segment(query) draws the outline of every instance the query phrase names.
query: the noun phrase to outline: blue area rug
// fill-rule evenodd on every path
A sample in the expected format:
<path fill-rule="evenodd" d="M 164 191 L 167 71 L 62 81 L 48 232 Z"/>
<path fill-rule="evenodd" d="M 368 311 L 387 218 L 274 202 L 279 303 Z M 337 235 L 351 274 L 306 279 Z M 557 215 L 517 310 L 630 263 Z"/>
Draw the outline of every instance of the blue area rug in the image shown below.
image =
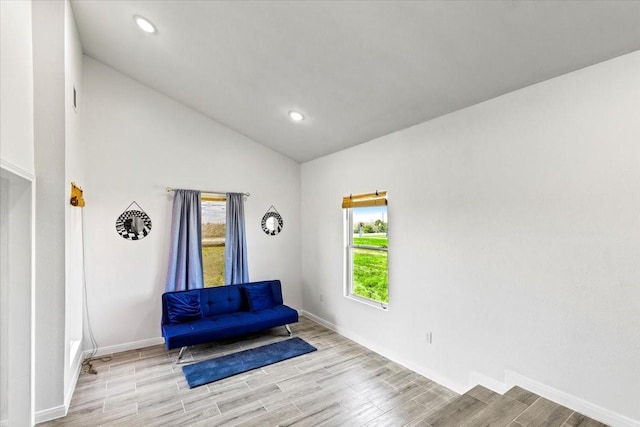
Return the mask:
<path fill-rule="evenodd" d="M 243 351 L 196 363 L 181 367 L 190 388 L 195 387 L 278 362 L 318 350 L 300 338 L 295 337 L 290 339 Z"/>

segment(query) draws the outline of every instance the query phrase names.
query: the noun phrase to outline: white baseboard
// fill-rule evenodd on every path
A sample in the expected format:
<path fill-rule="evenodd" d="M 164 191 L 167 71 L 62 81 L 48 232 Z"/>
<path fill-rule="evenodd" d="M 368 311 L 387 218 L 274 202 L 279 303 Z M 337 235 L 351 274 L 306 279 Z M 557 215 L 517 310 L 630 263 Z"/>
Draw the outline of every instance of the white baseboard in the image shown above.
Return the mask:
<path fill-rule="evenodd" d="M 370 341 L 365 339 L 358 335 L 350 331 L 335 325 L 318 316 L 301 309 L 300 314 L 355 342 L 379 354 L 400 365 L 434 381 L 441 385 L 446 387 L 454 391 L 459 394 L 466 392 L 469 388 L 467 385 L 461 384 L 446 377 L 423 366 L 419 366 L 413 363 L 408 361 L 399 355 Z"/>
<path fill-rule="evenodd" d="M 512 387 L 508 387 L 505 383 L 499 381 L 480 373 L 474 371 L 470 373 L 469 378 L 469 384 L 473 387 L 476 385 L 480 385 L 493 391 L 499 394 L 504 394 Z"/>
<path fill-rule="evenodd" d="M 127 343 L 104 347 L 99 347 L 96 352 L 95 357 L 108 355 L 121 352 L 139 349 L 143 348 L 157 345 L 164 344 L 164 339 L 161 337 Z M 83 359 L 85 359 L 91 355 L 92 351 L 90 350 L 85 350 L 83 353 Z"/>
<path fill-rule="evenodd" d="M 74 359 L 71 364 L 73 371 L 71 378 L 70 384 L 65 391 L 65 397 L 64 402 L 66 410 L 65 411 L 65 416 L 70 406 L 71 400 L 73 396 L 81 370 L 84 357 L 82 352 L 78 351 Z"/>
<path fill-rule="evenodd" d="M 477 372 L 470 372 L 469 377 L 469 384 L 461 384 L 426 368 L 415 364 L 406 360 L 397 354 L 346 329 L 333 324 L 314 314 L 300 309 L 299 314 L 334 331 L 339 334 L 377 353 L 462 395 L 477 383 L 498 393 L 503 394 L 514 386 L 519 386 L 530 391 L 603 423 L 617 427 L 640 427 L 640 421 L 632 419 L 542 383 L 510 370 L 505 371 L 505 379 L 504 383 Z M 150 339 L 99 348 L 95 356 L 100 356 L 162 344 L 164 340 L 160 337 Z M 65 405 L 40 411 L 35 414 L 35 424 L 48 421 L 65 416 L 75 387 L 75 381 L 65 397 Z M 74 377 L 76 382 L 82 365 L 80 360 L 76 368 L 78 373 Z M 91 350 L 83 352 L 83 359 L 91 354 Z M 0 421 L 0 427 L 5 425 Z"/>
<path fill-rule="evenodd" d="M 37 424 L 63 417 L 67 414 L 80 373 L 83 360 L 91 355 L 91 349 L 76 353 L 78 354 L 73 363 L 74 373 L 72 377 L 72 383 L 65 391 L 65 396 L 64 405 L 39 411 L 35 415 L 35 423 Z M 106 347 L 98 348 L 95 356 L 102 356 L 125 351 L 133 350 L 160 344 L 164 344 L 164 340 L 160 337 L 151 339 L 144 340 Z"/>
<path fill-rule="evenodd" d="M 49 421 L 66 416 L 73 396 L 80 373 L 82 365 L 82 353 L 78 351 L 76 358 L 71 364 L 73 371 L 71 377 L 71 381 L 65 392 L 64 405 L 39 411 L 35 415 L 35 423 L 37 424 Z"/>
<path fill-rule="evenodd" d="M 514 386 L 519 386 L 591 418 L 611 426 L 620 427 L 640 427 L 640 422 L 597 405 L 524 376 L 513 371 L 505 370 L 505 383 L 477 372 L 470 372 L 469 377 L 469 384 L 465 385 L 455 382 L 441 375 L 426 368 L 407 361 L 393 352 L 367 340 L 343 328 L 337 326 L 314 314 L 301 310 L 300 314 L 342 335 L 401 365 L 434 381 L 460 394 L 464 393 L 476 385 L 481 385 L 498 393 L 503 394 Z"/>
<path fill-rule="evenodd" d="M 37 424 L 52 420 L 63 417 L 67 414 L 67 409 L 64 404 L 60 406 L 39 411 L 35 413 L 35 423 Z"/>
<path fill-rule="evenodd" d="M 575 396 L 529 378 L 513 371 L 507 370 L 505 374 L 506 387 L 509 389 L 516 385 L 569 408 L 591 418 L 611 426 L 620 427 L 640 427 L 640 421 L 632 419 Z"/>

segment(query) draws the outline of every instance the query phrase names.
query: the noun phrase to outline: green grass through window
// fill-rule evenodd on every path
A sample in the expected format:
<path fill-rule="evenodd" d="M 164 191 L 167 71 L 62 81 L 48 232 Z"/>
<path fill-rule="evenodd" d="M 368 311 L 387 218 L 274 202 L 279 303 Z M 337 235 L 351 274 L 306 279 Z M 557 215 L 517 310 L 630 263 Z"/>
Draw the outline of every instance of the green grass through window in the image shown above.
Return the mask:
<path fill-rule="evenodd" d="M 202 225 L 202 247 L 203 269 L 204 286 L 208 287 L 225 285 L 225 224 L 215 223 L 207 223 Z"/>
<path fill-rule="evenodd" d="M 388 255 L 387 251 L 373 250 L 358 248 L 353 248 L 353 291 L 356 295 L 376 301 L 381 302 L 388 303 Z M 366 235 L 362 237 L 353 236 L 353 243 L 356 245 L 387 247 L 388 243 L 386 234 L 380 235 Z"/>
<path fill-rule="evenodd" d="M 356 245 L 365 245 L 372 246 L 387 247 L 388 243 L 387 235 L 363 235 L 363 237 L 359 237 L 353 236 L 353 243 Z"/>
<path fill-rule="evenodd" d="M 225 279 L 225 265 L 224 261 L 225 251 L 225 246 L 202 246 L 203 266 L 204 287 L 208 287 L 224 285 Z"/>

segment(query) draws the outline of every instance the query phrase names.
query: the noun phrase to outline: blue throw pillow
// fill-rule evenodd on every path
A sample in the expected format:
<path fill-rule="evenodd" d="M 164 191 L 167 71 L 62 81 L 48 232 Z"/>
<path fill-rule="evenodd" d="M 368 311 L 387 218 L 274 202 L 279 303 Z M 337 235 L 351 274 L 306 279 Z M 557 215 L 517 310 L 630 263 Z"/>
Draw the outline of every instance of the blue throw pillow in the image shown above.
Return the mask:
<path fill-rule="evenodd" d="M 203 317 L 203 316 L 200 304 L 200 291 L 193 291 L 191 292 L 181 292 L 166 294 L 165 301 L 167 305 L 167 313 L 170 323 L 174 324 L 199 319 Z"/>
<path fill-rule="evenodd" d="M 263 284 L 246 286 L 245 289 L 250 311 L 260 311 L 274 306 L 275 304 L 270 283 L 265 283 Z"/>

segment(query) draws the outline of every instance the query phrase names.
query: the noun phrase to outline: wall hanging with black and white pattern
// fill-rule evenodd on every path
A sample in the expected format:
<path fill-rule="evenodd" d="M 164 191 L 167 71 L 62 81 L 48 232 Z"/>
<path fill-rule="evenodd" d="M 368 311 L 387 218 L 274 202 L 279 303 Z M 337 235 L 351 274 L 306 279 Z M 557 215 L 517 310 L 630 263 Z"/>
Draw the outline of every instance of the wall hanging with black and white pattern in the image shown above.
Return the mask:
<path fill-rule="evenodd" d="M 151 219 L 149 217 L 139 205 L 134 200 L 116 220 L 116 230 L 119 235 L 128 240 L 140 240 L 147 236 L 150 232 L 152 225 Z M 139 209 L 130 209 L 134 205 Z"/>
<path fill-rule="evenodd" d="M 274 235 L 279 234 L 283 227 L 283 220 L 281 216 L 274 206 L 272 205 L 264 215 L 261 222 L 262 228 L 264 232 L 268 235 Z"/>

